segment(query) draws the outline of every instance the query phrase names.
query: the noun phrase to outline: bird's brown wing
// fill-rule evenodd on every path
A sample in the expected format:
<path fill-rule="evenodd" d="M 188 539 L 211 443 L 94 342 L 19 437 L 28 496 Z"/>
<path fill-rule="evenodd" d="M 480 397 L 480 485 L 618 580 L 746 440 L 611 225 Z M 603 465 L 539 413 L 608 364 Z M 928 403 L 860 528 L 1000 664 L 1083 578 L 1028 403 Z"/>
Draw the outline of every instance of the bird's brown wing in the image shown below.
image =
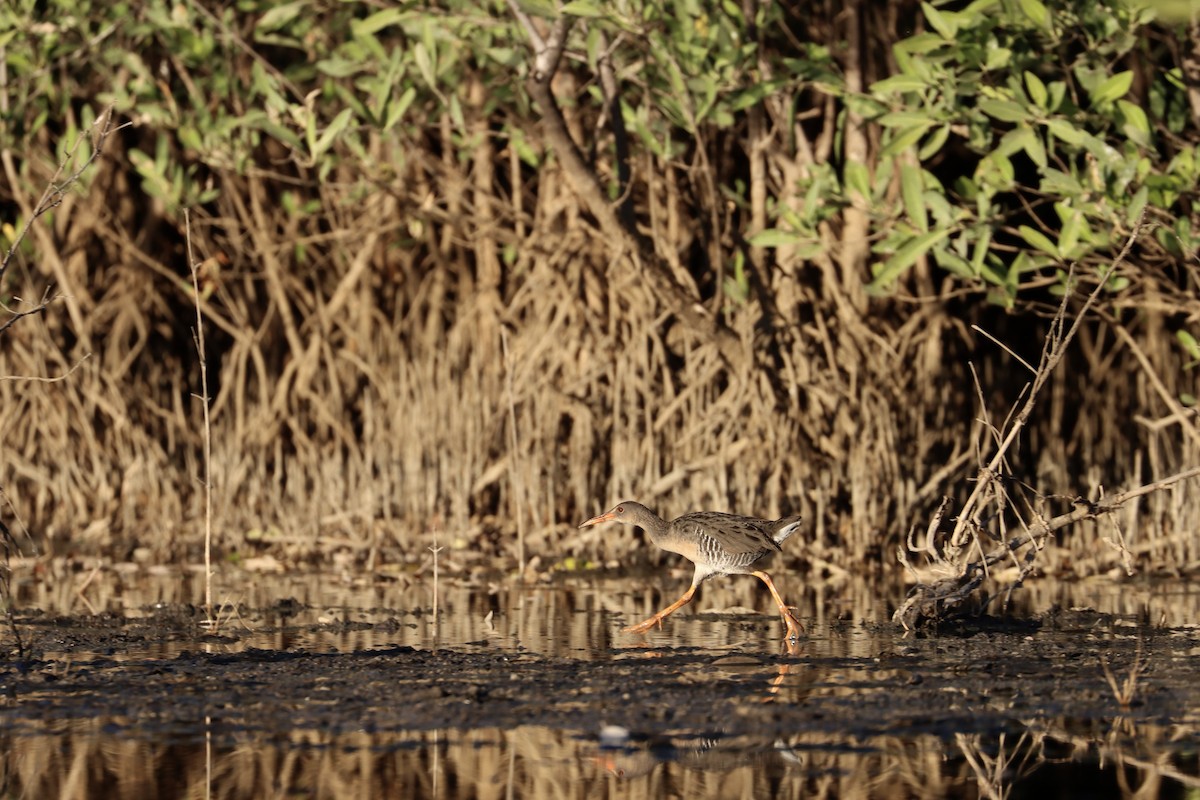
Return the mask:
<path fill-rule="evenodd" d="M 732 556 L 760 554 L 773 550 L 782 550 L 770 534 L 772 522 L 756 518 L 715 512 L 698 512 L 681 516 L 672 522 L 672 527 L 677 529 L 681 535 L 689 538 L 710 537 L 724 551 Z"/>

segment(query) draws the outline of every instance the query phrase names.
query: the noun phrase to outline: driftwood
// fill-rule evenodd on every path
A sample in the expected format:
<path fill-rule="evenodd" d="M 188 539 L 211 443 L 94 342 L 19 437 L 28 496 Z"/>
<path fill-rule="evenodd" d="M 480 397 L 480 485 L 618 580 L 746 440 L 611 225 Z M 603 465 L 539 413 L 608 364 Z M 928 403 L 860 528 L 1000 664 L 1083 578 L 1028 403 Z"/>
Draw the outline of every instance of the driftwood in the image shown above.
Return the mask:
<path fill-rule="evenodd" d="M 952 532 L 939 544 L 936 538 L 951 502 L 946 498 L 930 522 L 924 542 L 909 541 L 899 552 L 900 563 L 917 574 L 910 562 L 910 552 L 921 553 L 932 563 L 934 573 L 945 577 L 927 583 L 919 580 L 907 599 L 894 613 L 893 620 L 909 630 L 943 619 L 980 589 L 992 565 L 1004 559 L 1012 559 L 1018 567 L 1018 577 L 1009 586 L 1018 587 L 1033 569 L 1042 544 L 1051 534 L 1073 523 L 1110 513 L 1130 500 L 1200 475 L 1200 468 L 1189 469 L 1150 484 L 1095 500 L 1077 498 L 1070 512 L 1046 519 L 1035 513 L 1037 520 L 1023 523 L 1023 533 L 1010 537 L 1003 529 L 997 534 L 988 533 L 986 517 L 1003 524 L 1007 513 L 1020 515 L 1008 491 L 1012 481 L 1006 473 L 1008 452 L 1029 420 L 1041 391 L 1112 274 L 1127 257 L 1143 228 L 1144 211 L 1124 246 L 1085 299 L 1069 328 L 1066 323 L 1071 293 L 1067 293 L 1054 316 L 1036 369 L 1028 365 L 1034 376 L 1025 391 L 1023 402 L 999 429 L 989 425 L 995 451 L 986 463 L 981 463 L 972 492 L 957 515 Z M 982 539 L 985 535 L 1001 544 L 985 552 Z M 1074 269 L 1068 275 L 1068 287 L 1073 283 Z"/>
<path fill-rule="evenodd" d="M 929 584 L 918 584 L 892 618 L 909 631 L 925 623 L 946 618 L 953 609 L 967 600 L 978 590 L 989 573 L 989 568 L 1005 559 L 1016 559 L 1020 565 L 1018 576 L 1013 582 L 1014 587 L 1027 577 L 1034 565 L 1034 560 L 1041 545 L 1055 532 L 1074 523 L 1111 513 L 1131 500 L 1189 479 L 1200 477 L 1200 467 L 1194 467 L 1150 484 L 1093 501 L 1081 498 L 1076 500 L 1072 511 L 1030 525 L 1020 534 L 1012 537 L 980 556 L 966 563 L 961 572 Z M 1022 556 L 1018 552 L 1032 545 Z"/>

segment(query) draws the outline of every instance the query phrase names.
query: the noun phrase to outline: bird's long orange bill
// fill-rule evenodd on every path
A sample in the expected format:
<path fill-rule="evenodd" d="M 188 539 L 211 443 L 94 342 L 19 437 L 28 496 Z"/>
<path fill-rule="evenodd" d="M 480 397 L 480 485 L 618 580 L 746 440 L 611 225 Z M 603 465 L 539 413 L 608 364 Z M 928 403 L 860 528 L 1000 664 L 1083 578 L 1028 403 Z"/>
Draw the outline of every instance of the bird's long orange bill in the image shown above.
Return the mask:
<path fill-rule="evenodd" d="M 579 526 L 580 528 L 587 527 L 610 521 L 614 518 L 614 512 L 610 511 L 594 517 L 586 521 Z"/>

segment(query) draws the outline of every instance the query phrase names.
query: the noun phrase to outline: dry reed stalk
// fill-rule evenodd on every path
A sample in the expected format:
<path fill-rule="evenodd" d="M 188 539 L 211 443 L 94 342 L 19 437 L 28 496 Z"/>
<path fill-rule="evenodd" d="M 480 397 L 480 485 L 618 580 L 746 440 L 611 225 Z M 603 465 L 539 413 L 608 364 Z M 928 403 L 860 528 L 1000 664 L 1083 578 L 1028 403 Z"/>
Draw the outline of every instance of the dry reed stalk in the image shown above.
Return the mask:
<path fill-rule="evenodd" d="M 204 449 L 203 454 L 205 511 L 204 515 L 205 527 L 204 546 L 206 627 L 216 626 L 212 605 L 212 565 L 211 561 L 212 539 L 212 489 L 211 482 L 212 468 L 212 433 L 208 384 L 207 361 L 203 317 L 200 301 L 200 290 L 197 266 L 192 247 L 190 210 L 184 209 L 187 255 L 195 300 L 196 322 L 194 341 L 198 356 L 201 379 L 203 418 Z"/>
<path fill-rule="evenodd" d="M 438 639 L 439 631 L 439 597 L 440 593 L 439 578 L 439 554 L 444 548 L 437 543 L 437 533 L 435 530 L 435 545 L 428 548 L 433 555 L 433 596 L 432 605 L 433 627 L 433 633 L 435 644 Z"/>
<path fill-rule="evenodd" d="M 204 719 L 205 741 L 205 796 L 206 800 L 211 800 L 212 795 L 213 777 L 213 753 L 211 717 L 206 715 Z"/>
<path fill-rule="evenodd" d="M 1017 741 L 1008 747 L 1005 733 L 998 734 L 996 745 L 996 756 L 991 756 L 985 751 L 981 735 L 956 733 L 955 742 L 975 775 L 980 794 L 991 800 L 1007 800 L 1014 785 L 1022 778 L 1039 768 L 1044 762 L 1041 747 L 1042 734 L 1032 733 L 1027 730 L 1022 732 Z"/>
<path fill-rule="evenodd" d="M 1126 677 L 1120 681 L 1116 678 L 1106 657 L 1102 656 L 1098 657 L 1106 679 L 1113 693 L 1114 697 L 1123 709 L 1127 709 L 1131 706 L 1138 689 L 1138 682 L 1142 673 L 1149 667 L 1149 661 L 1143 661 L 1143 642 L 1139 636 L 1133 662 Z"/>
<path fill-rule="evenodd" d="M 523 483 L 520 479 L 517 461 L 520 454 L 513 386 L 513 368 L 506 330 L 502 326 L 500 331 L 505 369 L 505 381 L 508 409 L 510 440 L 509 475 L 512 488 L 514 514 L 516 518 L 518 554 L 518 574 L 524 577 L 526 564 L 525 553 L 525 531 L 523 507 L 524 503 Z"/>

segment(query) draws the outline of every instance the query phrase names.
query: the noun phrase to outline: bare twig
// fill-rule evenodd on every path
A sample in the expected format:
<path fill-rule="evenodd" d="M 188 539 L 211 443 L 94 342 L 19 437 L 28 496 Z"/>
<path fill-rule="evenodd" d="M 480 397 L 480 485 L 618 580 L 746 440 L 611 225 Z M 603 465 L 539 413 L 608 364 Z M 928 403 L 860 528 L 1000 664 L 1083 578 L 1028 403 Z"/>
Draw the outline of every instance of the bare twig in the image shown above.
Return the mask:
<path fill-rule="evenodd" d="M 11 588 L 11 557 L 13 552 L 19 552 L 19 548 L 8 527 L 0 520 L 0 545 L 3 549 L 3 564 L 0 568 L 0 601 L 4 601 L 6 617 L 15 642 L 19 661 L 25 659 L 25 648 L 17 624 L 15 614 L 15 604 Z"/>
<path fill-rule="evenodd" d="M 13 256 L 37 219 L 60 205 L 71 186 L 78 182 L 81 176 L 100 154 L 109 135 L 116 130 L 126 127 L 130 122 L 113 128 L 113 109 L 110 105 L 95 121 L 93 128 L 98 129 L 89 157 L 63 180 L 58 180 L 68 165 L 74 158 L 79 146 L 88 134 L 81 132 L 69 151 L 57 168 L 37 204 L 31 209 L 23 209 L 26 213 L 25 223 L 0 262 L 0 281 L 2 283 Z M 16 172 L 12 166 L 10 152 L 6 147 L 1 154 L 10 182 L 16 178 Z"/>
<path fill-rule="evenodd" d="M 438 543 L 437 534 L 435 530 L 435 544 L 427 549 L 433 554 L 433 595 L 432 608 L 434 639 L 437 640 L 439 629 L 439 596 L 440 592 L 439 581 L 439 554 L 445 548 Z"/>
<path fill-rule="evenodd" d="M 23 381 L 47 383 L 56 383 L 64 380 L 76 371 L 83 363 L 91 357 L 90 353 L 83 355 L 67 372 L 60 375 L 51 377 L 37 376 L 0 376 L 0 382 L 5 381 Z"/>
<path fill-rule="evenodd" d="M 47 287 L 43 294 L 42 299 L 32 308 L 22 311 L 16 312 L 0 302 L 0 307 L 10 314 L 10 318 L 0 325 L 0 334 L 2 334 L 20 319 L 26 317 L 42 313 L 49 306 L 51 301 L 58 298 L 51 298 L 51 287 Z M 0 275 L 0 280 L 2 280 L 2 275 Z"/>
<path fill-rule="evenodd" d="M 1172 413 L 1168 419 L 1173 422 L 1178 422 L 1183 431 L 1191 440 L 1193 444 L 1200 445 L 1200 431 L 1190 418 L 1194 413 L 1184 408 L 1167 388 L 1153 369 L 1146 354 L 1124 327 L 1118 324 L 1113 326 L 1118 337 L 1134 356 L 1159 398 Z"/>
<path fill-rule="evenodd" d="M 994 336 L 977 325 L 972 324 L 971 328 L 991 341 L 1028 369 L 1032 373 L 1036 375 L 1037 370 L 1008 346 Z"/>
<path fill-rule="evenodd" d="M 205 536 L 204 541 L 206 625 L 210 627 L 217 623 L 213 616 L 211 551 L 212 547 L 212 506 L 211 461 L 212 440 L 205 342 L 198 273 L 195 258 L 193 253 L 189 211 L 184 209 L 188 260 L 192 280 L 196 314 L 196 326 L 194 337 L 198 355 L 201 378 L 204 437 Z"/>
<path fill-rule="evenodd" d="M 1099 659 L 1106 679 L 1116 699 L 1123 709 L 1129 709 L 1137 692 L 1139 678 L 1148 666 L 1148 662 L 1143 660 L 1143 644 L 1139 637 L 1134 660 L 1126 677 L 1119 681 L 1114 674 L 1106 657 L 1100 655 Z"/>
<path fill-rule="evenodd" d="M 1071 293 L 1067 291 L 1052 321 L 1039 364 L 1025 400 L 989 463 L 980 469 L 976 485 L 965 503 L 951 538 L 951 542 L 959 542 L 962 538 L 967 521 L 972 518 L 985 489 L 990 485 L 1012 445 L 1032 414 L 1042 388 L 1061 361 L 1084 319 L 1106 285 L 1107 279 L 1127 258 L 1140 234 L 1145 215 L 1143 211 L 1122 249 L 1101 276 L 1092 292 L 1087 296 L 1069 328 L 1065 324 Z M 1072 278 L 1068 274 L 1068 284 Z"/>
<path fill-rule="evenodd" d="M 505 368 L 506 389 L 508 404 L 511 454 L 509 459 L 510 481 L 513 497 L 513 507 L 516 518 L 519 574 L 523 576 L 526 568 L 523 503 L 524 499 L 523 484 L 518 467 L 519 449 L 519 441 L 515 408 L 515 394 L 513 386 L 513 368 L 506 330 L 501 327 L 501 339 Z"/>

